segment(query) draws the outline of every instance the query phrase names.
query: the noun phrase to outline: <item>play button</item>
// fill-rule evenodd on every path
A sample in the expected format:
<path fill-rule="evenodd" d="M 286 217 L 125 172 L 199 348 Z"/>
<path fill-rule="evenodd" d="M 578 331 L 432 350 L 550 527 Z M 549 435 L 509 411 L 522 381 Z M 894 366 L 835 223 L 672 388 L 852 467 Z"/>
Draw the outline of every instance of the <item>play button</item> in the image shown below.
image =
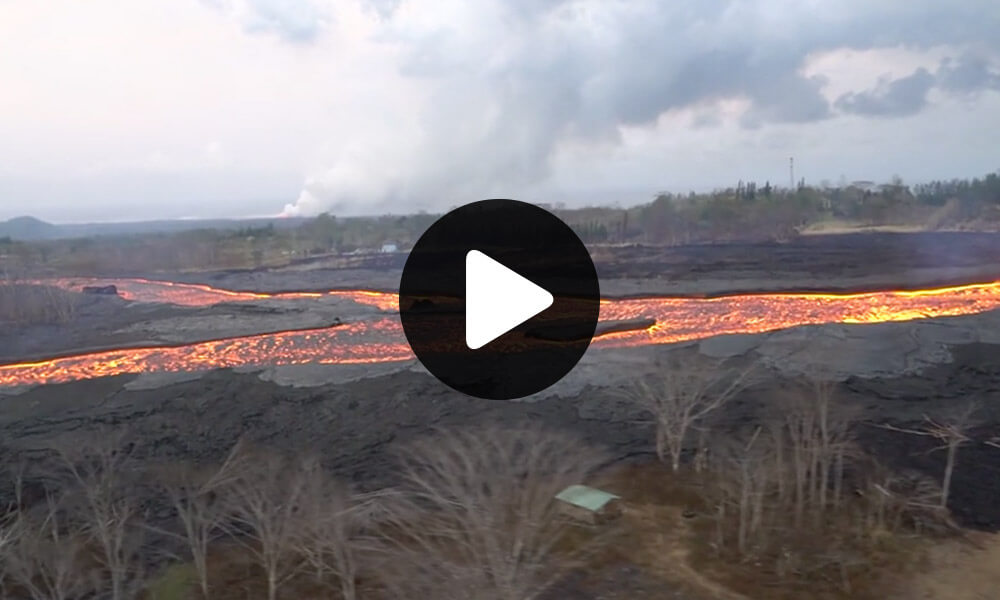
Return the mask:
<path fill-rule="evenodd" d="M 542 207 L 513 200 L 487 200 L 462 206 L 441 217 L 425 231 L 409 253 L 400 282 L 400 313 L 403 330 L 414 353 L 429 372 L 448 386 L 470 395 L 490 399 L 514 399 L 540 392 L 568 374 L 587 350 L 596 327 L 600 304 L 597 274 L 586 247 L 568 225 Z"/>
<path fill-rule="evenodd" d="M 466 305 L 465 309 L 466 345 L 475 351 L 551 306 L 554 300 L 551 293 L 477 250 L 472 250 L 466 254 Z"/>

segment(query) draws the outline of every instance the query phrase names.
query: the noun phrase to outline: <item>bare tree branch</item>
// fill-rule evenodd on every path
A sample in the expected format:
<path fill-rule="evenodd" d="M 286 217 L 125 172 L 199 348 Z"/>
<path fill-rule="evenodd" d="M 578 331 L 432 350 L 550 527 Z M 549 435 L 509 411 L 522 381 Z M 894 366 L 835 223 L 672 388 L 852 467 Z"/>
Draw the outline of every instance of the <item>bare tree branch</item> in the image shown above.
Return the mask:
<path fill-rule="evenodd" d="M 180 537 L 185 543 L 197 576 L 199 588 L 203 597 L 207 599 L 210 595 L 209 586 L 208 553 L 210 544 L 221 537 L 224 532 L 224 525 L 229 514 L 224 500 L 229 486 L 238 479 L 248 466 L 242 440 L 231 449 L 223 463 L 214 468 L 198 469 L 185 465 L 160 469 L 160 484 L 176 514 L 182 530 Z"/>
<path fill-rule="evenodd" d="M 358 597 L 357 580 L 362 561 L 361 552 L 366 546 L 362 536 L 368 524 L 368 506 L 363 497 L 351 492 L 347 485 L 327 477 L 317 476 L 309 481 L 303 504 L 302 529 L 295 541 L 295 549 L 313 569 L 317 583 L 325 583 L 327 576 L 335 576 L 342 600 L 354 600 Z"/>
<path fill-rule="evenodd" d="M 924 424 L 918 428 L 902 428 L 886 423 L 875 426 L 885 429 L 915 435 L 935 438 L 943 443 L 932 450 L 947 450 L 944 472 L 942 477 L 941 492 L 939 503 L 939 508 L 946 509 L 950 494 L 952 480 L 959 447 L 973 440 L 967 433 L 973 422 L 973 418 L 979 407 L 978 402 L 969 402 L 951 412 L 953 413 L 943 420 L 933 419 L 924 414 Z"/>
<path fill-rule="evenodd" d="M 8 547 L 3 549 L 4 564 L 12 580 L 34 600 L 70 600 L 86 596 L 98 590 L 101 576 L 92 569 L 88 560 L 85 536 L 68 528 L 57 500 L 49 496 L 39 510 L 20 512 L 15 526 L 17 533 Z"/>
<path fill-rule="evenodd" d="M 744 388 L 752 384 L 752 376 L 758 373 L 757 365 L 739 370 L 723 367 L 719 362 L 697 354 L 684 354 L 674 353 L 662 371 L 653 377 L 638 380 L 622 394 L 650 414 L 656 433 L 656 452 L 660 460 L 665 462 L 669 456 L 671 467 L 675 472 L 679 470 L 681 457 L 689 432 L 709 414 L 722 406 Z"/>
<path fill-rule="evenodd" d="M 127 443 L 127 432 L 103 430 L 83 440 L 63 444 L 56 449 L 64 472 L 78 489 L 81 502 L 75 507 L 84 525 L 84 529 L 100 550 L 100 558 L 108 574 L 112 600 L 121 600 L 130 596 L 134 584 L 141 580 L 141 563 L 139 559 L 143 528 L 137 524 L 140 518 L 136 496 L 131 481 L 136 467 L 131 456 L 131 445 Z"/>
<path fill-rule="evenodd" d="M 234 538 L 243 545 L 265 573 L 268 600 L 275 600 L 280 587 L 304 568 L 302 561 L 295 560 L 295 548 L 303 527 L 302 511 L 312 478 L 321 476 L 318 464 L 310 458 L 296 458 L 286 457 L 272 451 L 248 450 L 247 460 L 253 463 L 253 468 L 242 470 L 227 487 L 226 505 L 232 520 Z"/>
<path fill-rule="evenodd" d="M 462 431 L 444 431 L 410 445 L 402 455 L 403 473 L 402 495 L 393 504 L 388 528 L 389 558 L 383 566 L 386 584 L 402 597 L 460 600 L 472 597 L 505 600 L 530 600 L 542 593 L 595 546 L 592 538 L 570 539 L 577 527 L 564 517 L 554 496 L 568 485 L 581 482 L 606 459 L 603 454 L 590 449 L 573 436 L 530 428 L 505 429 L 493 427 Z"/>

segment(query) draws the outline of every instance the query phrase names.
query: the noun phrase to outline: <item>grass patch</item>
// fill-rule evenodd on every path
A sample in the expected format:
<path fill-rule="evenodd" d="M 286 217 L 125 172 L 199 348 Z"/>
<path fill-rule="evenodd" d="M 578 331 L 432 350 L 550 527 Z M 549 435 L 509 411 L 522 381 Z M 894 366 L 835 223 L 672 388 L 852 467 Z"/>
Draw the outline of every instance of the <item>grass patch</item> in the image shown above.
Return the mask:
<path fill-rule="evenodd" d="M 146 600 L 184 600 L 195 597 L 195 589 L 196 575 L 193 566 L 185 563 L 177 563 L 168 566 L 160 576 L 149 584 L 146 593 Z"/>

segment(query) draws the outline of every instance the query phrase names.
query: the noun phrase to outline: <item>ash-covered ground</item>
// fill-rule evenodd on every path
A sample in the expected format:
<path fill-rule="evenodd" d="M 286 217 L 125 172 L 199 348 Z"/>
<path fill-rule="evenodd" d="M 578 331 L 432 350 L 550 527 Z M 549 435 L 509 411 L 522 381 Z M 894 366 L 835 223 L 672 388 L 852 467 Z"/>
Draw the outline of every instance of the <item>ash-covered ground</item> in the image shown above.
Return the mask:
<path fill-rule="evenodd" d="M 439 383 L 413 361 L 366 365 L 310 365 L 174 374 L 135 374 L 0 392 L 0 430 L 9 461 L 43 455 L 56 440 L 84 435 L 106 425 L 130 427 L 144 443 L 141 452 L 162 458 L 218 459 L 242 436 L 258 442 L 294 449 L 319 448 L 329 468 L 367 488 L 382 485 L 388 472 L 388 449 L 395 443 L 427 433 L 434 427 L 529 421 L 575 431 L 624 460 L 648 460 L 652 453 L 651 427 L 635 423 L 642 416 L 615 392 L 627 381 L 655 370 L 670 352 L 696 352 L 741 363 L 759 361 L 771 370 L 771 378 L 742 394 L 717 417 L 722 428 L 754 422 L 769 410 L 775 392 L 810 373 L 837 381 L 838 401 L 858 405 L 865 423 L 914 423 L 961 401 L 979 400 L 982 404 L 976 436 L 981 442 L 1000 432 L 1000 315 L 996 311 L 979 315 L 872 325 L 819 325 L 754 335 L 716 337 L 686 344 L 589 351 L 576 370 L 551 389 L 516 403 L 469 399 Z M 725 245 L 664 249 L 595 249 L 604 295 L 667 294 L 701 295 L 754 290 L 850 290 L 925 286 L 1000 279 L 1000 236 L 989 234 L 870 234 L 805 238 L 786 244 Z M 118 297 L 92 297 L 81 307 L 76 322 L 64 327 L 35 327 L 3 332 L 0 343 L 4 362 L 100 347 L 171 343 L 332 324 L 364 317 L 377 309 L 338 299 L 309 306 L 276 300 L 195 308 L 125 302 Z M 331 270 L 320 261 L 287 269 L 195 274 L 122 274 L 209 284 L 221 288 L 253 291 L 322 290 L 338 288 L 394 289 L 404 256 L 381 256 L 367 269 Z M 965 524 L 986 529 L 1000 528 L 1000 448 L 977 442 L 961 450 L 951 502 L 953 511 Z M 895 464 L 939 477 L 945 454 L 928 451 L 926 439 L 859 424 L 860 439 Z"/>
<path fill-rule="evenodd" d="M 705 295 L 759 291 L 851 291 L 910 288 L 1000 279 L 1000 233 L 927 232 L 923 233 L 873 233 L 803 236 L 789 242 L 709 244 L 669 247 L 633 246 L 603 246 L 590 249 L 600 278 L 602 295 L 609 297 L 636 295 Z M 405 253 L 372 256 L 345 269 L 330 267 L 340 260 L 317 258 L 283 269 L 174 274 L 172 280 L 206 284 L 227 289 L 269 292 L 332 289 L 396 290 L 406 257 Z M 133 276 L 156 278 L 162 274 L 134 272 Z"/>
<path fill-rule="evenodd" d="M 602 296 L 610 298 L 659 295 L 700 296 L 775 291 L 827 291 L 834 292 L 925 288 L 974 282 L 1000 281 L 1000 234 L 939 232 L 903 234 L 883 233 L 804 236 L 787 243 L 742 243 L 672 247 L 594 247 L 592 253 L 600 278 Z M 155 303 L 130 303 L 112 296 L 83 296 L 72 321 L 60 326 L 0 327 L 0 364 L 113 348 L 177 344 L 297 329 L 319 328 L 372 317 L 378 310 L 342 297 L 325 297 L 309 301 L 274 299 L 222 303 L 214 306 L 189 307 Z M 208 285 L 226 290 L 268 293 L 362 289 L 395 292 L 406 257 L 405 253 L 352 257 L 350 268 L 344 268 L 342 259 L 318 257 L 286 267 L 236 271 L 181 273 L 120 273 L 115 276 Z M 100 281 L 112 284 L 116 277 L 103 273 Z"/>

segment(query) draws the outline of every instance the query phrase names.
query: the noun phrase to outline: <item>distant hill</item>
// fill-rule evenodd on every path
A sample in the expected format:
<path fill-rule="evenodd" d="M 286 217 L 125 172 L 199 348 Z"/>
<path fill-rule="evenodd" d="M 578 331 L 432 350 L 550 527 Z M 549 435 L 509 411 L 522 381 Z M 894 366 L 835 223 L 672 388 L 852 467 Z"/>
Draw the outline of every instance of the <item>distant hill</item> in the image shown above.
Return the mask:
<path fill-rule="evenodd" d="M 10 219 L 6 221 L 0 222 L 0 238 L 7 237 L 18 240 L 32 240 L 53 239 L 61 237 L 60 227 L 43 221 L 30 216 L 23 216 Z"/>
<path fill-rule="evenodd" d="M 100 236 L 145 234 L 150 233 L 168 233 L 198 229 L 236 229 L 248 227 L 262 227 L 271 224 L 276 228 L 290 228 L 302 224 L 307 218 L 260 218 L 242 219 L 166 220 L 114 223 L 52 224 L 27 215 L 0 222 L 0 238 L 7 237 L 17 240 L 27 241 Z"/>

